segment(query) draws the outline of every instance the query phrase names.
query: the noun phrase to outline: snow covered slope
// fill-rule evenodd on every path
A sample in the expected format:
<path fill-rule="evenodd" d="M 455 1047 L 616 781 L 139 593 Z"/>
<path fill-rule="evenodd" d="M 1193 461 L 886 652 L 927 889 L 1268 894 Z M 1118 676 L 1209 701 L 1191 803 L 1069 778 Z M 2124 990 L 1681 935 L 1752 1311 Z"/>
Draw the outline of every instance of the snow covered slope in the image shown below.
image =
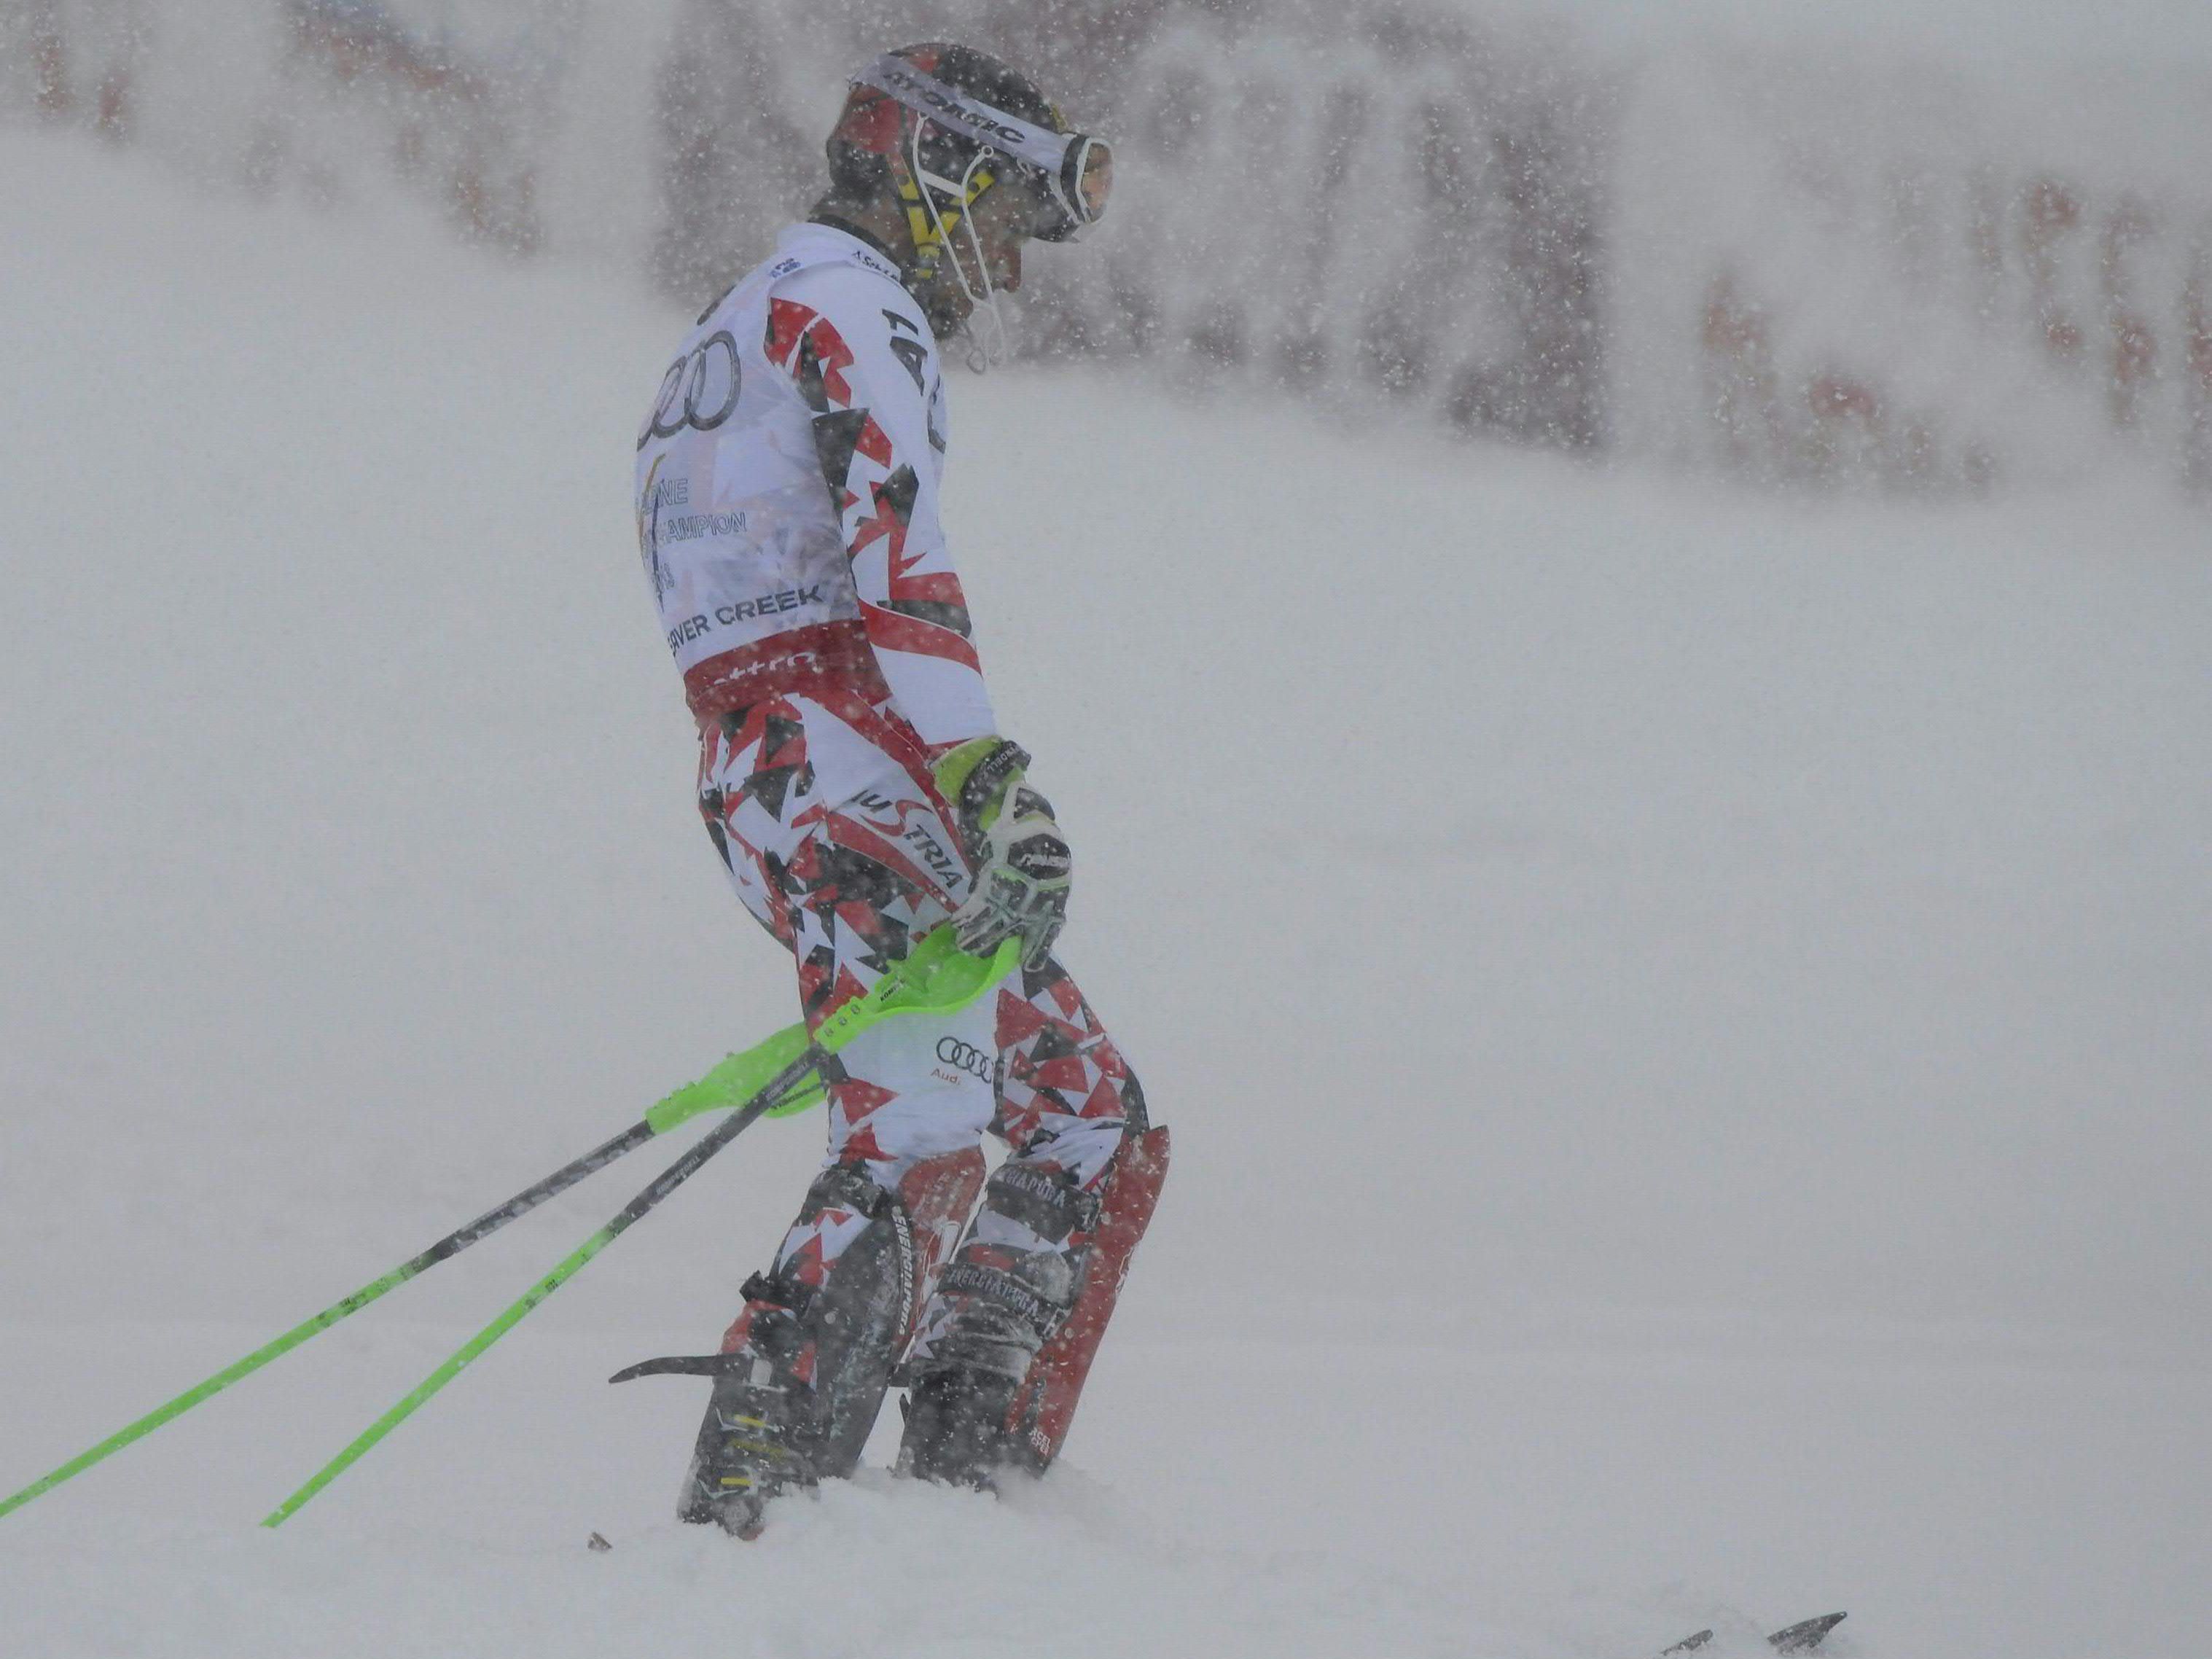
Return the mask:
<path fill-rule="evenodd" d="M 2086 489 L 1934 510 L 1745 499 L 1528 456 L 1336 432 L 1243 403 L 1171 404 L 1117 380 L 1030 373 L 957 386 L 949 509 L 1008 725 L 1035 750 L 1084 866 L 1070 952 L 1177 1133 L 1178 1166 L 1062 1470 L 1005 1504 L 867 1480 L 788 1511 L 750 1549 L 668 1521 L 696 1385 L 599 1381 L 627 1360 L 711 1342 L 817 1155 L 805 1121 L 753 1133 L 280 1533 L 252 1522 L 646 1180 L 659 1153 L 586 1187 L 0 1525 L 0 1650 L 49 1656 L 1245 1653 L 1636 1659 L 1706 1623 L 1743 1659 L 1762 1626 L 1847 1605 L 1839 1659 L 2193 1652 L 2212 1521 L 2204 1097 L 2212 1075 L 2212 553 L 2201 515 Z M 12 1488 L 631 1120 L 647 1102 L 791 1014 L 787 973 L 729 898 L 689 802 L 689 732 L 634 561 L 627 476 L 634 424 L 682 320 L 591 277 L 477 261 L 399 214 L 340 222 L 189 198 L 137 164 L 15 134 L 0 138 L 1 254 L 0 678 L 8 783 L 0 795 L 0 1489 Z"/>

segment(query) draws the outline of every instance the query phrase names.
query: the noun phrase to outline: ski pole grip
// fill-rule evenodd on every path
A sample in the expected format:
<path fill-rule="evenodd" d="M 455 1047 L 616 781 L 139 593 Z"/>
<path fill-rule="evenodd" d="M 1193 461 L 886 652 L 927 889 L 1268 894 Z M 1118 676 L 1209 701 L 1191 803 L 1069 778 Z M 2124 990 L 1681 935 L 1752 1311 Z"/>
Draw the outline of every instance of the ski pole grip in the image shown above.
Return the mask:
<path fill-rule="evenodd" d="M 804 1024 L 794 1024 L 777 1032 L 750 1049 L 728 1056 L 698 1080 L 675 1090 L 645 1113 L 646 1121 L 656 1134 L 665 1133 L 702 1113 L 744 1104 L 751 1099 L 805 1053 L 809 1042 Z M 766 1115 L 780 1116 L 803 1110 L 821 1098 L 825 1091 L 817 1075 Z"/>
<path fill-rule="evenodd" d="M 1022 945 L 1018 937 L 1003 941 L 988 957 L 962 952 L 949 923 L 926 936 L 865 996 L 853 1000 L 823 1022 L 814 1040 L 826 1053 L 836 1054 L 881 1019 L 904 1013 L 950 1014 L 969 1007 L 1012 971 L 1019 960 Z"/>
<path fill-rule="evenodd" d="M 974 1003 L 1015 967 L 1019 953 L 1019 940 L 1006 940 L 988 958 L 960 951 L 949 926 L 929 933 L 865 996 L 854 999 L 824 1021 L 814 1040 L 825 1053 L 835 1054 L 881 1019 L 900 1013 L 955 1013 Z M 646 1121 L 658 1136 L 703 1113 L 746 1104 L 805 1052 L 809 1042 L 804 1024 L 793 1024 L 744 1052 L 730 1055 L 698 1080 L 671 1092 L 646 1113 Z M 824 1087 L 817 1075 L 766 1110 L 765 1116 L 785 1116 L 806 1109 L 824 1097 Z"/>

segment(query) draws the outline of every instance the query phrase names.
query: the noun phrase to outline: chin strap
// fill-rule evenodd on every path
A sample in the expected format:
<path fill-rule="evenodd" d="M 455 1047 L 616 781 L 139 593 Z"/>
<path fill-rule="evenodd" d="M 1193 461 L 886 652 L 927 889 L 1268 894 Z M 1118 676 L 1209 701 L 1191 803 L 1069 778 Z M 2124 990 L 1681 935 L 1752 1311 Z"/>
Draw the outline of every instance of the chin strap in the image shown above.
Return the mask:
<path fill-rule="evenodd" d="M 894 168 L 895 183 L 908 218 L 909 233 L 917 250 L 917 275 L 934 280 L 940 252 L 972 311 L 960 329 L 969 339 L 968 366 L 979 374 L 1006 360 L 1011 352 L 1011 336 L 974 219 L 973 204 L 996 180 L 996 174 L 987 164 L 988 152 L 977 151 L 957 181 L 928 172 L 921 161 L 921 121 L 909 117 L 904 155 L 893 158 L 904 164 Z M 954 236 L 955 226 L 964 226 L 976 272 L 972 281 Z M 939 194 L 958 204 L 947 216 L 939 205 Z M 988 320 L 980 330 L 974 319 L 980 312 Z"/>
<path fill-rule="evenodd" d="M 991 282 L 988 266 L 971 211 L 962 218 L 974 252 L 982 291 L 980 296 L 969 286 L 957 255 L 952 255 L 952 269 L 963 289 L 975 307 L 963 325 L 970 346 L 966 357 L 970 369 L 980 374 L 1006 361 L 1012 353 L 1011 336 L 997 289 Z M 986 326 L 979 330 L 975 319 L 979 315 L 986 319 Z"/>

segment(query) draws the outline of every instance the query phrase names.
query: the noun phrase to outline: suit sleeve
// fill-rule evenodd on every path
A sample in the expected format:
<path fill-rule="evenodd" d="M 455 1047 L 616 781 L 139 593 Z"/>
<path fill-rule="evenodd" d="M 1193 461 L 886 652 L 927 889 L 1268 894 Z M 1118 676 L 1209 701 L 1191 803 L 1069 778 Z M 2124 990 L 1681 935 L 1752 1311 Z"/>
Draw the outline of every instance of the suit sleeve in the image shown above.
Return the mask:
<path fill-rule="evenodd" d="M 787 374 L 812 411 L 816 448 L 850 563 L 866 631 L 898 710 L 933 749 L 992 732 L 995 725 L 962 586 L 940 527 L 938 495 L 940 465 L 930 419 L 931 395 L 938 382 L 937 353 L 918 309 L 902 290 L 849 267 L 826 266 L 799 272 L 771 296 L 765 346 L 769 361 Z"/>

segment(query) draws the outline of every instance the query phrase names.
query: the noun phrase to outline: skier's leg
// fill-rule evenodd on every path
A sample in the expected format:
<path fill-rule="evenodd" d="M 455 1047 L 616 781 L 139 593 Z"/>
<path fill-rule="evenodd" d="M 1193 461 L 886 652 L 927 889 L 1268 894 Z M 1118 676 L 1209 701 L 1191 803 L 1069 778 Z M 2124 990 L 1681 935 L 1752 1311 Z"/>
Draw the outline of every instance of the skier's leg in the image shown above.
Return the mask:
<path fill-rule="evenodd" d="M 988 1001 L 948 1020 L 891 1020 L 865 1033 L 840 1054 L 830 1086 L 828 1157 L 769 1268 L 745 1283 L 745 1304 L 722 1347 L 750 1362 L 719 1381 L 702 1428 L 682 1513 L 748 1531 L 757 1525 L 759 1504 L 782 1486 L 849 1472 L 866 1440 L 896 1357 L 982 1180 L 977 1140 L 995 1109 L 991 1079 L 992 1013 Z M 921 771 L 866 705 L 793 697 L 709 732 L 702 755 L 702 803 L 741 898 L 796 957 L 803 1010 L 813 1028 L 870 987 L 954 905 L 965 872 Z"/>
<path fill-rule="evenodd" d="M 986 1486 L 1007 1465 L 1041 1472 L 1056 1456 L 1133 1253 L 1147 1224 L 1167 1168 L 1167 1131 L 1149 1125 L 1140 1086 L 1072 980 L 1055 961 L 1000 991 L 994 1012 L 1000 1062 L 1000 1127 L 1012 1153 L 987 1184 L 982 1205 L 923 1316 L 904 1374 L 915 1385 L 899 1465 L 925 1478 Z"/>

